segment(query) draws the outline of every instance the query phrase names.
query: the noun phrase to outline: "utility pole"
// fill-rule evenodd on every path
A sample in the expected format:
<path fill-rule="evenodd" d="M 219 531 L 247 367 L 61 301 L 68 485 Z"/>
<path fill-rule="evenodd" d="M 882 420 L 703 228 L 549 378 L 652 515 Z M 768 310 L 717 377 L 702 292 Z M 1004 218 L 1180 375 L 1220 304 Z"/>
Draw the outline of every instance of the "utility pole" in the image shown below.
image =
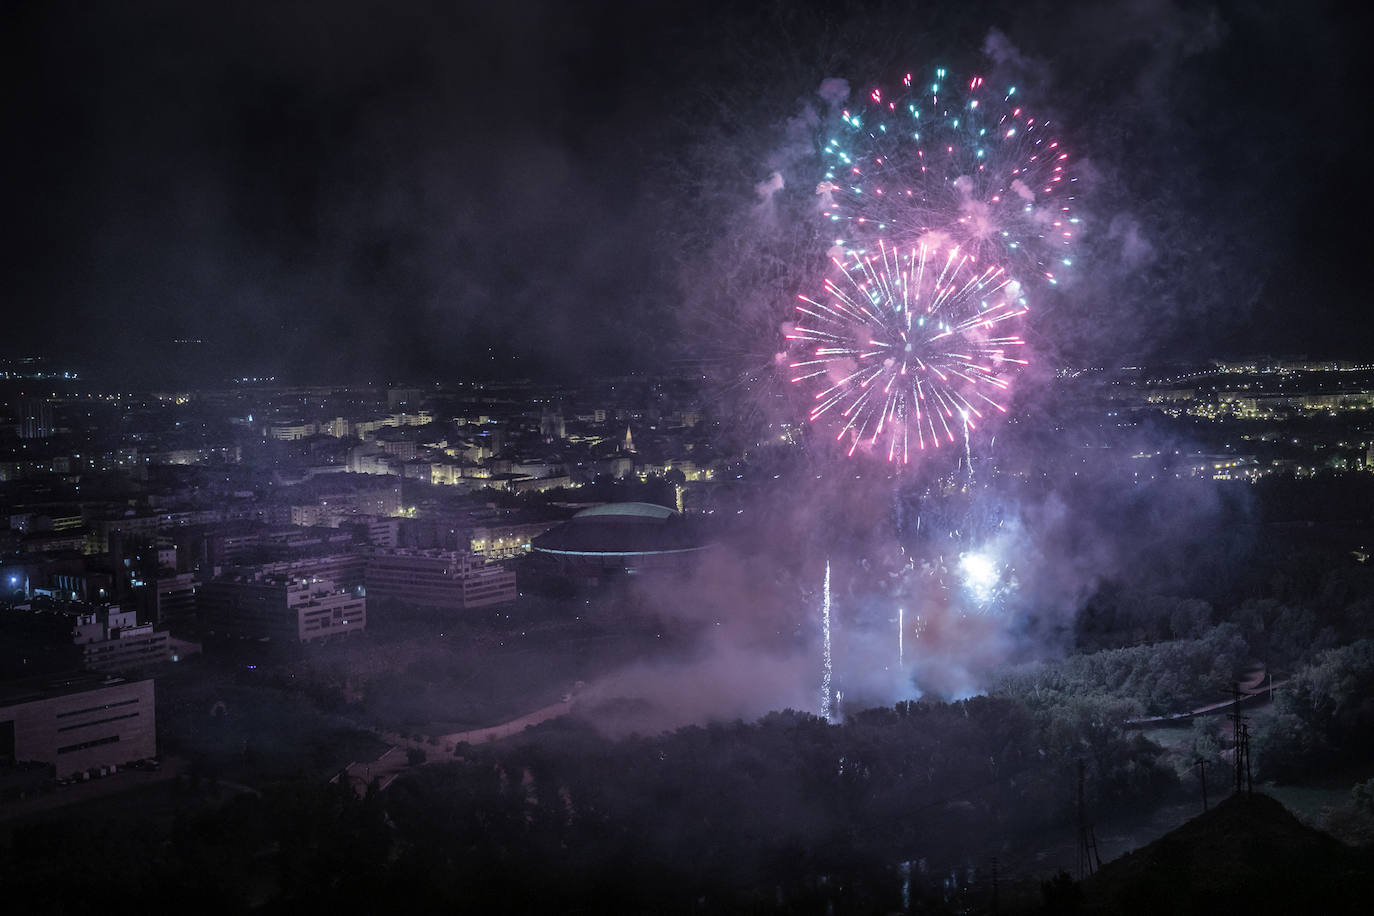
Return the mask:
<path fill-rule="evenodd" d="M 1233 722 L 1234 772 L 1234 782 L 1233 793 L 1239 793 L 1246 789 L 1248 765 L 1248 717 L 1241 716 L 1239 709 L 1240 696 L 1239 684 L 1235 682 L 1234 687 L 1233 713 L 1228 716 Z"/>
<path fill-rule="evenodd" d="M 1242 746 L 1244 751 L 1245 765 L 1245 789 L 1247 797 L 1251 797 L 1253 793 L 1252 786 L 1251 761 L 1250 736 L 1248 729 L 1248 723 L 1242 724 Z"/>
<path fill-rule="evenodd" d="M 1200 757 L 1199 757 L 1195 765 L 1199 772 L 1202 790 L 1203 806 L 1205 813 L 1208 809 L 1208 802 L 1206 772 L 1206 768 L 1210 762 Z"/>
<path fill-rule="evenodd" d="M 1085 761 L 1079 757 L 1078 764 L 1078 787 L 1077 798 L 1079 834 L 1078 849 L 1079 853 L 1078 877 L 1080 881 L 1085 877 L 1094 874 L 1096 869 L 1101 867 L 1092 825 L 1087 821 L 1085 803 Z"/>

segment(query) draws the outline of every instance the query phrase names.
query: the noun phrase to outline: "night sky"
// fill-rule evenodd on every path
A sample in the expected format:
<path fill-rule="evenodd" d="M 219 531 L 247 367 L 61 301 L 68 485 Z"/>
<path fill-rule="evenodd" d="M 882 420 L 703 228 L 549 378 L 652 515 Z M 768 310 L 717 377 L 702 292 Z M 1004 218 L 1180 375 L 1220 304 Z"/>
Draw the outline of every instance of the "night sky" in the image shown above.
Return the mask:
<path fill-rule="evenodd" d="M 316 380 L 581 374 L 655 367 L 667 358 L 769 353 L 793 292 L 815 281 L 814 232 L 806 217 L 819 167 L 795 127 L 823 105 L 815 91 L 826 78 L 846 78 L 856 91 L 935 65 L 1017 79 L 1039 108 L 1052 114 L 1089 180 L 1082 271 L 1038 308 L 1032 338 L 1044 363 L 1081 365 L 1270 353 L 1370 357 L 1367 309 L 1371 205 L 1368 55 L 1358 28 L 1337 3 L 987 3 L 739 4 L 604 2 L 439 3 L 291 2 L 212 4 L 133 2 L 8 4 L 0 14 L 0 58 L 4 69 L 4 355 L 48 354 L 114 377 L 156 376 L 159 366 L 188 358 L 204 376 L 261 373 Z M 764 207 L 755 188 L 777 170 L 787 184 L 778 207 Z"/>

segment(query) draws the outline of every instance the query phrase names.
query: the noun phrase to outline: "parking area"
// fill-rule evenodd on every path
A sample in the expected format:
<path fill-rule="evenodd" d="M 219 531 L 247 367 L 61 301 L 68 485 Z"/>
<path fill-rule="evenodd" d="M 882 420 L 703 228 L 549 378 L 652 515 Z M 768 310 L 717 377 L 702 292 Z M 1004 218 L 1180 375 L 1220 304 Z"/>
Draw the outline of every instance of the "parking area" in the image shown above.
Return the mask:
<path fill-rule="evenodd" d="M 171 759 L 166 761 L 152 760 L 140 761 L 124 766 L 96 768 L 79 775 L 68 775 L 55 780 L 47 780 L 45 789 L 22 798 L 0 800 L 0 820 L 14 819 L 151 785 L 176 777 L 182 770 L 181 760 Z"/>

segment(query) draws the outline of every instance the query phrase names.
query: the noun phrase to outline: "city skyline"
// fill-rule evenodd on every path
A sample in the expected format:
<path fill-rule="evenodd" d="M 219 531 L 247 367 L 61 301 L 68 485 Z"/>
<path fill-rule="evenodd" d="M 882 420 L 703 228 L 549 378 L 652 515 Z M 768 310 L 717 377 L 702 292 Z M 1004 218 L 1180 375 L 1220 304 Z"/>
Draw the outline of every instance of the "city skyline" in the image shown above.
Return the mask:
<path fill-rule="evenodd" d="M 271 0 L 221 4 L 55 0 L 0 8 L 3 102 L 0 370 L 0 898 L 33 912 L 915 913 L 1242 909 L 1365 913 L 1374 876 L 1374 352 L 1368 329 L 1368 56 L 1352 15 L 1332 1 L 1108 0 L 1104 3 L 535 0 Z"/>

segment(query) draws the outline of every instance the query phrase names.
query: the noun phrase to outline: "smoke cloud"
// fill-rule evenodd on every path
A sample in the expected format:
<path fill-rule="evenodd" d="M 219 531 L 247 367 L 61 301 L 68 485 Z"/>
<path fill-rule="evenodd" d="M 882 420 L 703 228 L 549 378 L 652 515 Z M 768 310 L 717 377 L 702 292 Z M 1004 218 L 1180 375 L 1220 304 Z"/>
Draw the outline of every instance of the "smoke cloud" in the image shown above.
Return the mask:
<path fill-rule="evenodd" d="M 761 182 L 755 186 L 755 190 L 761 202 L 768 202 L 773 196 L 776 193 L 784 188 L 785 184 L 783 177 L 780 172 L 774 171 L 765 181 Z"/>
<path fill-rule="evenodd" d="M 845 78 L 828 77 L 822 81 L 817 91 L 817 95 L 833 107 L 841 105 L 848 100 L 851 91 L 849 83 Z"/>

